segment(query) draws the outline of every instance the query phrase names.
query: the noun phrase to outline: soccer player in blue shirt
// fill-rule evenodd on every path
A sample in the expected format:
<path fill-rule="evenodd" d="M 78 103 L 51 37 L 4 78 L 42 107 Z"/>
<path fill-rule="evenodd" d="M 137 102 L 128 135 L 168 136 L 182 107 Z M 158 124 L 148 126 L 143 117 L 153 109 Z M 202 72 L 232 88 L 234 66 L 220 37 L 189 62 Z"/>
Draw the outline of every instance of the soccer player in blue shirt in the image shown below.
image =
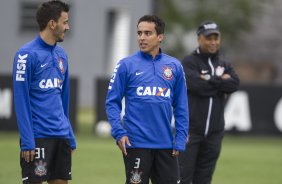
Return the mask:
<path fill-rule="evenodd" d="M 22 46 L 16 54 L 14 60 L 13 74 L 14 100 L 15 109 L 20 136 L 22 179 L 24 184 L 39 184 L 46 180 L 50 184 L 67 184 L 71 177 L 71 153 L 76 147 L 75 137 L 68 117 L 69 103 L 69 88 L 68 59 L 66 53 L 61 47 L 57 45 L 57 42 L 62 42 L 66 31 L 69 30 L 68 19 L 69 6 L 64 2 L 52 0 L 41 4 L 36 13 L 36 18 L 40 31 L 36 38 Z"/>
<path fill-rule="evenodd" d="M 184 72 L 180 61 L 162 52 L 160 45 L 164 38 L 164 33 L 165 23 L 158 17 L 154 15 L 145 15 L 139 19 L 137 26 L 137 38 L 140 50 L 133 54 L 121 60 L 116 66 L 109 85 L 106 101 L 106 110 L 109 121 L 112 127 L 112 135 L 116 140 L 119 147 L 123 154 L 126 173 L 126 184 L 130 183 L 149 184 L 149 178 L 153 184 L 174 184 L 179 183 L 177 158 L 180 151 L 184 151 L 187 140 L 188 124 L 188 103 Z M 120 117 L 123 96 L 125 99 L 125 114 L 121 120 Z M 172 115 L 174 115 L 175 121 L 175 134 L 171 125 L 172 119 Z"/>

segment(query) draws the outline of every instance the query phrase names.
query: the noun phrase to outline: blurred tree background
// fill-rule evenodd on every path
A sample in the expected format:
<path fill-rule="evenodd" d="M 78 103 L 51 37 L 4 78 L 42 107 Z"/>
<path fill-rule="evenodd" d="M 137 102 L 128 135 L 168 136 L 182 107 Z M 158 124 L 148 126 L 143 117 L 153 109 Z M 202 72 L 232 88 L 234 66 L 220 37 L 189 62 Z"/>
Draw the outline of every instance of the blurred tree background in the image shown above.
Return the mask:
<path fill-rule="evenodd" d="M 224 47 L 227 46 L 233 49 L 238 48 L 244 39 L 240 36 L 244 33 L 252 31 L 255 17 L 259 17 L 262 13 L 264 4 L 271 1 L 261 0 L 188 0 L 156 0 L 154 6 L 154 10 L 156 14 L 163 18 L 166 23 L 166 40 L 163 46 L 167 53 L 182 59 L 187 54 L 191 52 L 195 49 L 196 43 L 192 44 L 187 43 L 192 36 L 196 38 L 196 29 L 201 22 L 205 20 L 213 20 L 219 24 L 222 34 Z"/>
<path fill-rule="evenodd" d="M 192 52 L 197 46 L 197 39 L 196 30 L 200 23 L 206 20 L 214 20 L 220 27 L 222 35 L 222 43 L 221 52 L 222 56 L 232 63 L 240 77 L 242 84 L 275 85 L 282 85 L 282 65 L 281 61 L 282 37 L 281 38 L 282 24 L 281 20 L 282 12 L 282 1 L 280 0 L 198 0 L 155 0 L 153 8 L 156 14 L 163 18 L 166 23 L 166 38 L 162 46 L 165 52 L 176 57 L 181 60 L 186 55 Z"/>

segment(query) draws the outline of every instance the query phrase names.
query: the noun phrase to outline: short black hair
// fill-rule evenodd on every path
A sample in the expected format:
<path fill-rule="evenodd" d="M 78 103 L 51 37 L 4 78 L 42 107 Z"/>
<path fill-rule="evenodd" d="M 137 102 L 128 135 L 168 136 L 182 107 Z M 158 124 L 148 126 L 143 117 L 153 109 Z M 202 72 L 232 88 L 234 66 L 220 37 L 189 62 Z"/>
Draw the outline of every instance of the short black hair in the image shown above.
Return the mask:
<path fill-rule="evenodd" d="M 151 22 L 155 24 L 155 29 L 157 33 L 157 35 L 162 34 L 164 34 L 165 26 L 165 24 L 163 20 L 157 16 L 155 15 L 145 15 L 139 19 L 137 26 L 138 26 L 140 22 Z"/>
<path fill-rule="evenodd" d="M 69 12 L 69 5 L 59 0 L 50 0 L 52 1 L 45 2 L 41 4 L 40 5 L 37 10 L 36 15 L 36 20 L 39 26 L 40 31 L 44 30 L 50 20 L 53 20 L 57 22 L 60 17 L 62 12 Z"/>

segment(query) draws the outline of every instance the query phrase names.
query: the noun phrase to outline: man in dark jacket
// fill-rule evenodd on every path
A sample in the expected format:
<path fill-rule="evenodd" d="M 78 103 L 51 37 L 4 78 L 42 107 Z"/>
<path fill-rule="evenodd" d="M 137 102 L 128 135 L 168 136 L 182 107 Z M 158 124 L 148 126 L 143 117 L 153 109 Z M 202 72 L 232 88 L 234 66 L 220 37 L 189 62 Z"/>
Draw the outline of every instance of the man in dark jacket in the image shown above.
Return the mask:
<path fill-rule="evenodd" d="M 239 85 L 239 79 L 231 65 L 219 57 L 219 52 L 221 40 L 221 35 L 217 24 L 211 21 L 204 21 L 197 30 L 198 40 L 199 47 L 191 54 L 185 57 L 182 63 L 186 74 L 186 79 L 189 98 L 190 124 L 189 135 L 190 135 L 186 151 L 182 154 L 180 156 L 179 160 L 181 172 L 181 184 L 210 184 L 211 182 L 213 173 L 215 169 L 216 163 L 220 153 L 222 141 L 224 134 L 224 106 L 227 95 L 237 90 Z"/>

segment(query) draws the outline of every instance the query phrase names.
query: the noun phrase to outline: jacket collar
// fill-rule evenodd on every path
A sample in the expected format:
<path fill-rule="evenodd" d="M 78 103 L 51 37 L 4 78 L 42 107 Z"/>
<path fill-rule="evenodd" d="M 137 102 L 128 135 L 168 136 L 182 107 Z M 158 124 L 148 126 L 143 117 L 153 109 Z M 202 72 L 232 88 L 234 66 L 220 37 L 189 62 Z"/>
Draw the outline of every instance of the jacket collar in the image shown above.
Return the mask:
<path fill-rule="evenodd" d="M 193 53 L 193 55 L 196 55 L 204 59 L 206 59 L 210 58 L 212 60 L 218 59 L 219 58 L 219 54 L 218 50 L 217 52 L 212 54 L 210 53 L 203 53 L 200 48 L 199 46 Z"/>

